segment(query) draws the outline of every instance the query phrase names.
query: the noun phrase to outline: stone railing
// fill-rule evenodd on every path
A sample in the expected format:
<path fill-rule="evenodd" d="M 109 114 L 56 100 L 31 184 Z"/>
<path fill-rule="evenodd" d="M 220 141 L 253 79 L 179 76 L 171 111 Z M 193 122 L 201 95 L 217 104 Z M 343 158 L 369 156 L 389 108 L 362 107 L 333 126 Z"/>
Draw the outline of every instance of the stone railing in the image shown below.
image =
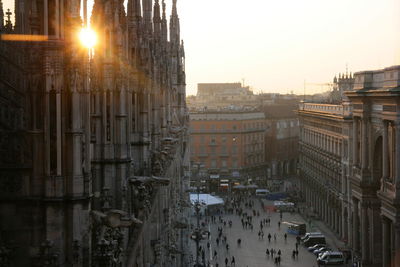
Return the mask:
<path fill-rule="evenodd" d="M 304 102 L 299 104 L 299 110 L 302 111 L 309 111 L 323 113 L 335 115 L 339 115 L 344 116 L 348 115 L 351 111 L 351 107 L 346 105 L 335 105 L 331 104 L 315 103 L 304 103 Z"/>

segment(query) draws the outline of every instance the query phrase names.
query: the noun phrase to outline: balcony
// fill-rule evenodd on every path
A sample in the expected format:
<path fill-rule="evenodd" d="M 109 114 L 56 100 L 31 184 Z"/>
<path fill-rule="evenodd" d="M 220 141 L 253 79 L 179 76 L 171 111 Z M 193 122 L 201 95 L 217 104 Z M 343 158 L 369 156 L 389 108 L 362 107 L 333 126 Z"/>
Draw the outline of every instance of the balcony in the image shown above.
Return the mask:
<path fill-rule="evenodd" d="M 392 182 L 388 181 L 383 181 L 382 185 L 381 190 L 379 193 L 380 196 L 381 194 L 381 198 L 387 199 L 388 198 L 394 200 L 396 197 L 396 190 L 395 186 Z"/>

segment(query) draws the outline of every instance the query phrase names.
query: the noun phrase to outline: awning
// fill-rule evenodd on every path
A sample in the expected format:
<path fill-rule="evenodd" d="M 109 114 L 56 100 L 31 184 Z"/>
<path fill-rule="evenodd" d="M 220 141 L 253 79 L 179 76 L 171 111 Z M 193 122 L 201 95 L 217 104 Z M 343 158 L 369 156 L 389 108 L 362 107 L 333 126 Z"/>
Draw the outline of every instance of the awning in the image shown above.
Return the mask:
<path fill-rule="evenodd" d="M 220 197 L 213 196 L 209 194 L 190 194 L 190 200 L 193 204 L 197 202 L 197 200 L 199 200 L 201 204 L 202 203 L 207 206 L 224 204 L 224 203 L 223 199 L 219 198 Z"/>

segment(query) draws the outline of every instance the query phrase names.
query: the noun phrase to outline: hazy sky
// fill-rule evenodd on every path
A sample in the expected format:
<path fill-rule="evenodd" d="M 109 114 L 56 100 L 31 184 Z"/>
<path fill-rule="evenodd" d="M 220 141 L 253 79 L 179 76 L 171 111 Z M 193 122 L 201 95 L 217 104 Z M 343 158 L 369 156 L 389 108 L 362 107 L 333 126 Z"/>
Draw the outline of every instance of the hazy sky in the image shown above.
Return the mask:
<path fill-rule="evenodd" d="M 352 72 L 380 68 L 400 64 L 400 0 L 394 0 L 234 0 L 178 0 L 178 10 L 181 20 L 182 37 L 185 43 L 186 55 L 187 94 L 195 94 L 199 82 L 235 82 L 245 79 L 245 84 L 253 87 L 254 91 L 275 92 L 286 93 L 292 91 L 302 95 L 304 80 L 308 83 L 320 83 L 331 82 L 335 74 L 346 71 L 346 63 Z M 306 87 L 308 93 L 321 91 L 321 87 L 310 86 Z M 14 0 L 3 0 L 5 8 L 9 7 Z"/>

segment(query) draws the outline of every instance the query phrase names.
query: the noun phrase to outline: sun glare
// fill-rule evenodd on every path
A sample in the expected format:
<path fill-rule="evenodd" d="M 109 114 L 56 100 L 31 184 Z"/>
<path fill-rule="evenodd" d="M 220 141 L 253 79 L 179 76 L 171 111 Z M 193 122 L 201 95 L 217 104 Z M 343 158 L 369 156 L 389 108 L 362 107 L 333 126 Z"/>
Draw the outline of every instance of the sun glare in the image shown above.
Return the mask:
<path fill-rule="evenodd" d="M 97 41 L 97 37 L 96 34 L 92 29 L 88 28 L 82 28 L 79 34 L 79 37 L 81 44 L 87 48 L 92 48 L 96 45 Z"/>

